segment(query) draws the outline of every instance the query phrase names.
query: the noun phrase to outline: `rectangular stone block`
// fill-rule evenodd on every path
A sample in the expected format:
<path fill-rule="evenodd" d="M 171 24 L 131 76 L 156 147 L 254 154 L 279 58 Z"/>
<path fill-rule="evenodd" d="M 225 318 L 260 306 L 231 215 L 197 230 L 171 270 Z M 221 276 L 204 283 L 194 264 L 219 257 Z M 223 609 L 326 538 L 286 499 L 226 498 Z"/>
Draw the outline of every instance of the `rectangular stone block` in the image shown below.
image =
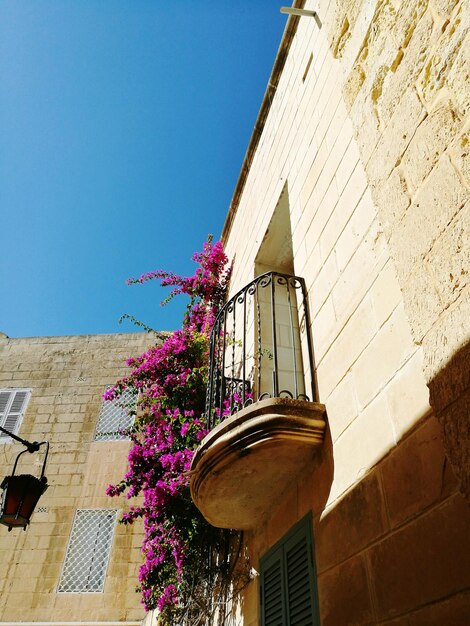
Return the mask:
<path fill-rule="evenodd" d="M 378 100 L 378 112 L 383 125 L 388 123 L 405 92 L 412 89 L 428 57 L 429 51 L 439 36 L 439 31 L 434 22 L 432 11 L 427 11 L 423 16 L 428 4 L 427 0 L 421 0 L 417 2 L 401 4 L 401 11 L 408 13 L 405 19 L 396 19 L 394 27 L 397 40 L 402 40 L 403 44 L 389 49 L 395 55 L 389 66 L 389 70 L 384 77 L 381 94 Z"/>
<path fill-rule="evenodd" d="M 446 308 L 455 301 L 470 282 L 470 202 L 466 203 L 456 215 L 432 248 L 427 259 L 435 278 L 435 282 L 442 304 L 442 309 Z"/>
<path fill-rule="evenodd" d="M 445 455 L 441 429 L 439 424 L 435 417 L 429 417 L 422 426 L 397 445 L 388 458 L 381 465 L 382 480 L 391 526 L 396 527 L 447 496 L 458 487 Z"/>
<path fill-rule="evenodd" d="M 470 584 L 470 549 L 468 531 L 470 520 L 470 510 L 467 503 L 461 495 L 456 495 L 442 505 L 434 508 L 402 528 L 369 550 L 370 572 L 378 620 L 385 620 L 420 607 L 467 588 Z"/>
<path fill-rule="evenodd" d="M 377 221 L 374 221 L 341 274 L 332 291 L 335 309 L 339 323 L 344 323 L 353 313 L 368 292 L 371 285 L 389 258 L 389 254 L 383 234 Z"/>
<path fill-rule="evenodd" d="M 328 500 L 328 507 L 336 506 L 340 497 L 351 487 L 358 484 L 376 464 L 380 462 L 394 447 L 396 443 L 388 406 L 383 393 L 377 397 L 365 410 L 360 413 L 337 440 L 334 449 L 334 479 L 332 483 Z"/>
<path fill-rule="evenodd" d="M 426 112 L 414 90 L 409 90 L 404 95 L 396 108 L 373 153 L 366 166 L 366 170 L 372 187 L 384 178 L 388 177 L 403 155 L 414 133 L 415 129 L 425 116 Z"/>
<path fill-rule="evenodd" d="M 469 24 L 468 3 L 463 0 L 452 14 L 450 21 L 443 30 L 438 42 L 433 48 L 419 77 L 418 88 L 426 105 L 430 107 L 445 91 L 447 80 L 451 74 L 459 54 L 463 49 L 464 41 L 469 31 Z M 465 73 L 457 83 L 457 93 L 465 93 Z M 466 96 L 468 102 L 468 88 Z"/>
<path fill-rule="evenodd" d="M 323 514 L 315 527 L 317 568 L 320 573 L 345 560 L 362 550 L 385 533 L 388 527 L 385 508 L 377 473 L 372 471 L 350 491 L 333 507 Z"/>
<path fill-rule="evenodd" d="M 423 367 L 423 355 L 422 350 L 418 349 L 397 373 L 387 387 L 386 392 L 396 436 L 398 442 L 416 424 L 430 413 L 431 409 L 429 402 L 429 390 L 425 382 Z"/>
<path fill-rule="evenodd" d="M 468 621 L 470 613 L 470 591 L 457 594 L 438 602 L 423 608 L 409 615 L 408 620 L 409 626 L 428 626 L 431 624 L 465 625 Z"/>
<path fill-rule="evenodd" d="M 350 218 L 364 194 L 367 186 L 367 182 L 362 164 L 357 163 L 355 168 L 347 182 L 345 183 L 345 187 L 335 207 L 333 207 L 326 223 L 320 235 L 320 247 L 324 258 L 328 255 L 333 248 L 339 250 L 343 247 L 338 240 Z"/>
<path fill-rule="evenodd" d="M 336 242 L 335 247 L 338 265 L 338 268 L 340 272 L 344 269 L 362 240 L 369 230 L 373 221 L 376 217 L 376 210 L 371 197 L 370 192 L 367 188 L 354 210 L 348 222 L 346 224 L 346 218 L 343 217 L 345 225 L 343 229 L 339 228 L 337 232 L 343 230 Z M 351 204 L 355 203 L 352 199 Z"/>
<path fill-rule="evenodd" d="M 417 261 L 413 267 L 406 281 L 402 286 L 404 302 L 410 317 L 410 324 L 412 331 L 413 338 L 416 344 L 420 345 L 424 337 L 439 317 L 443 309 L 441 299 L 439 295 L 437 280 L 431 264 L 427 257 L 423 260 Z"/>
<path fill-rule="evenodd" d="M 332 439 L 335 442 L 343 432 L 358 415 L 358 406 L 352 376 L 349 372 L 335 387 L 329 397 L 325 399 L 325 402 Z"/>
<path fill-rule="evenodd" d="M 438 407 L 443 407 L 442 401 L 445 397 L 450 398 L 455 397 L 453 394 L 468 387 L 470 378 L 470 368 L 460 368 L 462 353 L 469 342 L 470 334 L 468 327 L 468 319 L 470 319 L 470 288 L 466 287 L 456 302 L 443 312 L 432 328 L 423 339 L 423 347 L 427 356 L 424 365 L 425 376 L 428 383 L 438 384 L 441 389 L 438 393 L 440 399 Z M 460 354 L 458 362 L 453 367 L 453 359 Z M 444 377 L 440 374 L 444 370 Z"/>
<path fill-rule="evenodd" d="M 408 185 L 412 192 L 416 191 L 437 162 L 443 152 L 447 147 L 451 139 L 457 132 L 461 124 L 461 120 L 450 101 L 444 101 L 435 107 L 418 127 L 402 159 L 402 165 Z"/>
<path fill-rule="evenodd" d="M 359 555 L 348 560 L 344 563 L 318 576 L 318 590 L 321 622 L 323 626 L 337 626 L 341 624 L 368 624 L 373 623 L 374 614 L 370 596 L 366 564 L 363 557 Z"/>
<path fill-rule="evenodd" d="M 335 386 L 346 374 L 348 370 L 368 344 L 377 331 L 377 327 L 369 299 L 365 299 L 356 310 L 352 316 L 341 330 L 323 359 L 317 363 L 317 371 L 320 390 L 320 397 L 327 398 Z"/>
<path fill-rule="evenodd" d="M 389 319 L 395 309 L 402 301 L 402 293 L 397 278 L 393 262 L 390 260 L 379 273 L 370 290 L 370 297 L 379 328 Z"/>
<path fill-rule="evenodd" d="M 398 306 L 389 321 L 385 323 L 354 365 L 352 369 L 358 399 L 360 407 L 365 407 L 387 384 L 403 365 L 416 348 L 412 342 L 409 324 L 402 306 Z"/>
<path fill-rule="evenodd" d="M 332 298 L 328 298 L 312 320 L 312 331 L 315 350 L 315 355 L 317 360 L 321 360 L 321 359 L 331 344 L 337 331 L 337 322 L 333 304 Z"/>
<path fill-rule="evenodd" d="M 470 184 L 470 131 L 466 131 L 456 138 L 455 138 L 450 148 L 450 152 L 452 160 L 457 170 L 469 186 Z"/>

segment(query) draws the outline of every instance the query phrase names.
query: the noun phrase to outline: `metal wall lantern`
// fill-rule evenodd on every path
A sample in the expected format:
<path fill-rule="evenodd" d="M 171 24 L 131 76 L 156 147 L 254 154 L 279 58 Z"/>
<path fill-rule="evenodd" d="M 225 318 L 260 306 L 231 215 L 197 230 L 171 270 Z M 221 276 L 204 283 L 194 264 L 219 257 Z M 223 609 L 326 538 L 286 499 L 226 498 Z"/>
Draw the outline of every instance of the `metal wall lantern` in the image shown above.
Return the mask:
<path fill-rule="evenodd" d="M 3 490 L 0 503 L 0 524 L 6 525 L 10 531 L 14 528 L 21 528 L 25 530 L 30 521 L 31 516 L 39 499 L 48 487 L 47 480 L 44 474 L 49 448 L 49 442 L 29 442 L 0 427 L 0 431 L 23 444 L 26 448 L 17 455 L 11 475 L 4 478 L 0 486 Z M 30 474 L 15 474 L 19 458 L 26 452 L 33 453 L 38 452 L 41 446 L 46 446 L 45 456 L 40 476 L 36 477 Z"/>

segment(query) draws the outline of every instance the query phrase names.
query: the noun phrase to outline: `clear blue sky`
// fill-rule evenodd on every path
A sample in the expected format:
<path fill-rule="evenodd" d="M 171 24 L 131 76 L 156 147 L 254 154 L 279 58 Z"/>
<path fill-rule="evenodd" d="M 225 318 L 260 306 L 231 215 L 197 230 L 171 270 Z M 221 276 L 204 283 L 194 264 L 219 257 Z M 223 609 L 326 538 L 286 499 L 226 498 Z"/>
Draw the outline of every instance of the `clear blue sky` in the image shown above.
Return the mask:
<path fill-rule="evenodd" d="M 124 279 L 159 267 L 192 274 L 191 256 L 210 232 L 219 237 L 287 18 L 278 11 L 282 3 L 269 0 L 205 0 L 2 0 L 0 7 L 0 289 L 0 329 L 11 337 L 137 331 L 129 322 L 118 326 L 119 316 L 127 311 L 158 329 L 170 329 L 180 324 L 182 306 L 159 307 L 165 292 L 155 285 L 127 287 Z"/>

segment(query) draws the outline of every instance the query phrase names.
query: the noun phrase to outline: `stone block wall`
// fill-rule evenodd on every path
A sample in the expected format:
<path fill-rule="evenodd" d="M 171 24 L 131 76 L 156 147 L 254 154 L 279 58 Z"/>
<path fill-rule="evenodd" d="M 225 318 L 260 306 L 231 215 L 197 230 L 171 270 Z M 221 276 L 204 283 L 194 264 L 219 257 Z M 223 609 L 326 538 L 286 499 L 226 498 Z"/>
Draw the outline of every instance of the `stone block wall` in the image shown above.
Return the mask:
<path fill-rule="evenodd" d="M 470 223 L 469 118 L 470 98 L 470 5 L 468 0 L 418 0 L 414 2 L 355 0 L 337 0 L 325 14 L 331 49 L 342 68 L 342 90 L 381 225 L 395 266 L 414 342 L 423 347 L 423 367 L 431 395 L 430 401 L 443 428 L 447 453 L 461 482 L 462 492 L 470 492 L 470 423 L 468 419 L 470 391 L 469 315 L 470 311 L 469 271 L 470 261 L 469 229 Z"/>
<path fill-rule="evenodd" d="M 243 168 L 224 231 L 228 255 L 235 259 L 231 293 L 251 281 L 263 242 L 270 241 L 269 228 L 277 205 L 287 193 L 295 274 L 304 277 L 308 288 L 320 403 L 326 404 L 329 428 L 324 448 L 277 499 L 265 523 L 250 534 L 247 544 L 255 569 L 261 556 L 308 511 L 313 514 L 321 623 L 326 625 L 361 624 L 464 624 L 470 613 L 470 544 L 467 534 L 470 512 L 448 460 L 436 413 L 442 420 L 442 412 L 433 401 L 433 381 L 464 340 L 462 315 L 467 287 L 460 263 L 469 249 L 464 250 L 467 183 L 465 179 L 465 149 L 458 158 L 453 154 L 465 128 L 463 69 L 452 84 L 459 95 L 434 100 L 428 88 L 413 87 L 431 58 L 429 73 L 438 72 L 440 50 L 452 48 L 454 61 L 465 49 L 445 41 L 464 36 L 461 2 L 440 3 L 439 11 L 426 3 L 385 2 L 320 0 L 304 6 L 318 11 L 322 27 L 312 18 L 299 19 L 275 87 L 269 84 L 269 105 L 257 142 Z M 244 626 L 258 625 L 259 589 L 256 580 L 249 584 L 240 607 Z M 430 274 L 433 262 L 446 269 L 439 279 Z M 461 373 L 454 388 L 466 388 Z M 461 277 L 455 290 L 450 275 Z M 439 386 L 449 393 L 448 377 Z M 439 365 L 431 374 L 430 362 Z"/>
<path fill-rule="evenodd" d="M 142 528 L 138 525 L 127 527 L 116 524 L 107 574 L 103 593 L 56 593 L 76 509 L 124 509 L 129 505 L 124 498 L 111 499 L 104 494 L 107 484 L 120 481 L 127 469 L 128 441 L 93 441 L 103 390 L 125 372 L 125 358 L 144 351 L 151 342 L 147 333 L 130 334 L 26 338 L 16 339 L 0 338 L 0 389 L 31 388 L 32 394 L 19 433 L 24 439 L 50 442 L 50 452 L 46 472 L 50 486 L 41 499 L 26 532 L 0 527 L 0 624 L 14 624 L 18 622 L 65 623 L 82 624 L 104 622 L 110 626 L 117 624 L 139 625 L 145 614 L 136 590 L 141 553 Z M 10 473 L 15 455 L 23 448 L 20 444 L 0 443 L 0 467 L 2 477 Z M 38 473 L 42 459 L 39 455 L 27 455 L 20 468 L 24 472 Z"/>

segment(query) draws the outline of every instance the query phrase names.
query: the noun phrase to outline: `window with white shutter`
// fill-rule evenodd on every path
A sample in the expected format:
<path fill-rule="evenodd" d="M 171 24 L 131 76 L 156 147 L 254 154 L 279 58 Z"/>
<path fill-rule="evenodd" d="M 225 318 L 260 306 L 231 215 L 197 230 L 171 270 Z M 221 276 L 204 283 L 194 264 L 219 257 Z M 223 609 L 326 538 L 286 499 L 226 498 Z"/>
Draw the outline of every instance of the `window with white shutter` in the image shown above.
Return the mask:
<path fill-rule="evenodd" d="M 0 426 L 13 433 L 17 434 L 31 394 L 31 389 L 0 389 Z M 0 433 L 0 443 L 10 442 L 11 438 L 4 433 Z"/>
<path fill-rule="evenodd" d="M 90 509 L 76 510 L 71 534 L 65 558 L 63 569 L 58 588 L 58 592 L 75 592 L 86 593 L 103 591 L 106 572 L 108 564 L 116 518 L 117 511 L 106 509 L 102 510 Z"/>
<path fill-rule="evenodd" d="M 295 525 L 287 535 L 274 545 L 260 561 L 261 606 L 261 620 L 262 626 L 316 626 L 320 625 L 316 590 L 311 518 L 308 516 Z"/>
<path fill-rule="evenodd" d="M 95 434 L 95 440 L 120 440 L 129 438 L 124 432 L 133 425 L 137 395 L 126 389 L 120 397 L 110 401 L 102 399 L 102 401 Z"/>

